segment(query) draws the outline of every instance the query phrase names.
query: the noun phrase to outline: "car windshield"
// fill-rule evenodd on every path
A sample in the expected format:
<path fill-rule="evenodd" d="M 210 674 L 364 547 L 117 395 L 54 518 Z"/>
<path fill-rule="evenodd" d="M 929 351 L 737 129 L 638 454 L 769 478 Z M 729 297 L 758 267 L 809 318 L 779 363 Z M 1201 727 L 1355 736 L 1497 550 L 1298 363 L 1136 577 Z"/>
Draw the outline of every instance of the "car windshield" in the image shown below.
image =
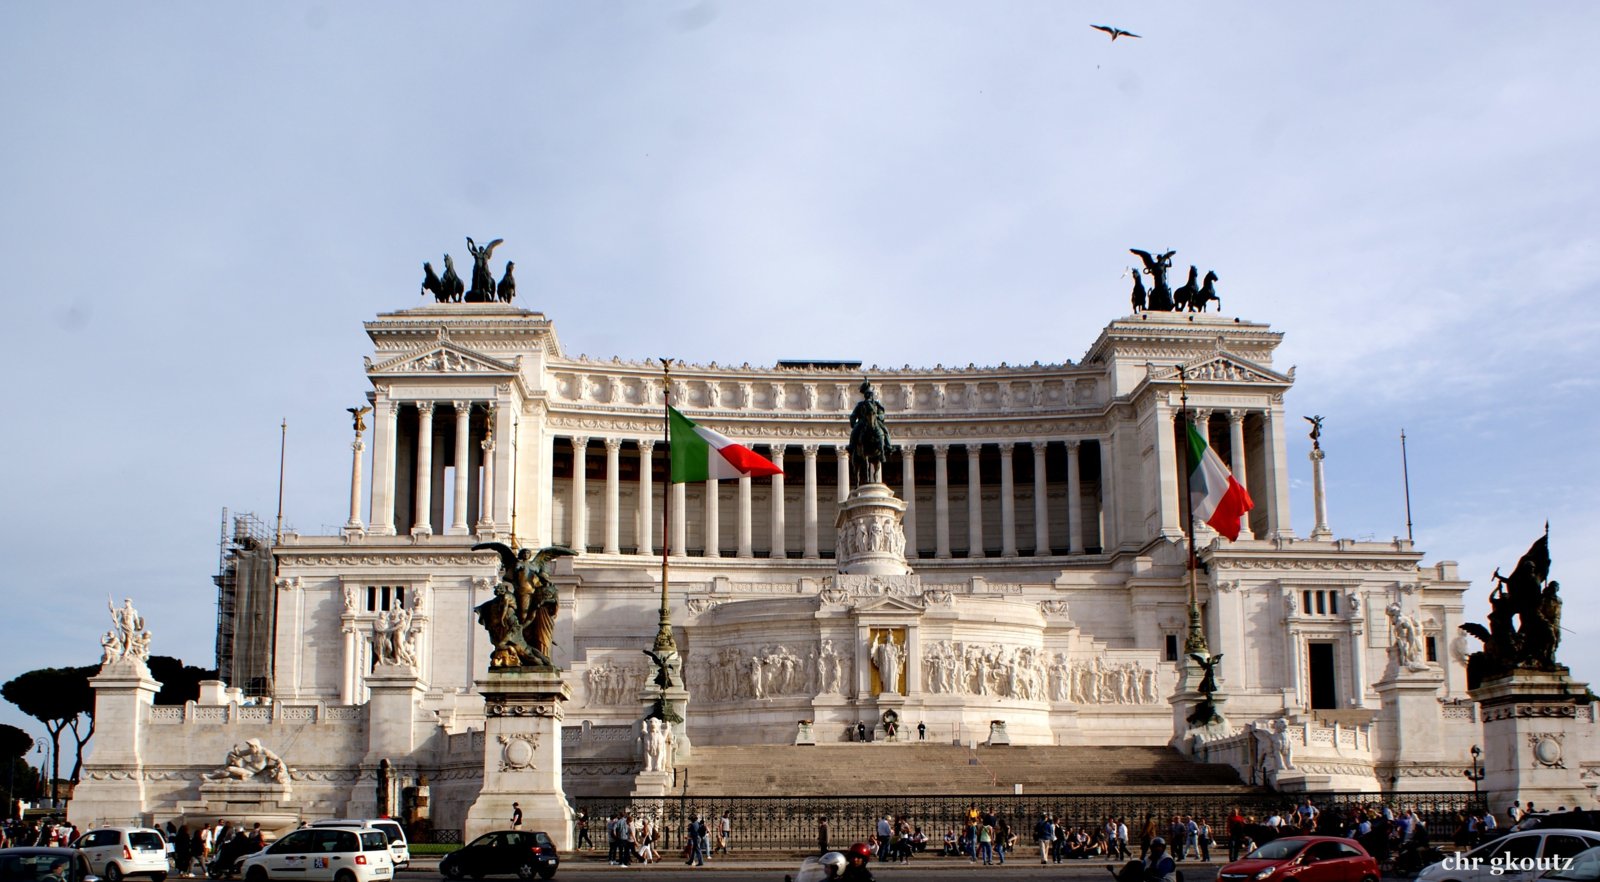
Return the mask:
<path fill-rule="evenodd" d="M 1600 878 L 1600 849 L 1592 849 L 1576 856 L 1568 866 L 1556 869 L 1544 875 L 1544 879 L 1577 880 L 1584 882 L 1592 882 Z"/>
<path fill-rule="evenodd" d="M 1271 860 L 1281 860 L 1293 857 L 1308 844 L 1303 840 L 1278 840 L 1262 845 L 1248 855 L 1246 859 Z"/>
<path fill-rule="evenodd" d="M 388 840 L 383 832 L 375 831 L 368 832 L 364 831 L 360 835 L 363 851 L 388 851 Z"/>

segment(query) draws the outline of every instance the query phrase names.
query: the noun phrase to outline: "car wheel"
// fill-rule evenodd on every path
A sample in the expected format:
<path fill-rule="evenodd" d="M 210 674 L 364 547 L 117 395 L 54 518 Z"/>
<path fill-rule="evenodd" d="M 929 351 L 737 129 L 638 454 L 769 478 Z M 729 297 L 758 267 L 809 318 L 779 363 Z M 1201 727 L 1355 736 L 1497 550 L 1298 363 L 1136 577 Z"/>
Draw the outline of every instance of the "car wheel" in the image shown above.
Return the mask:
<path fill-rule="evenodd" d="M 106 868 L 104 877 L 107 882 L 120 882 L 123 878 L 123 874 L 119 866 L 114 862 L 109 862 Z"/>
<path fill-rule="evenodd" d="M 1381 882 L 1377 877 L 1369 875 L 1362 877 L 1361 882 Z"/>
<path fill-rule="evenodd" d="M 545 880 L 552 878 L 555 874 L 556 868 L 547 866 L 538 868 L 538 875 L 540 879 Z"/>
<path fill-rule="evenodd" d="M 454 861 L 444 865 L 442 869 L 443 874 L 450 879 L 455 880 L 461 880 L 465 875 L 460 861 Z"/>
<path fill-rule="evenodd" d="M 335 882 L 357 882 L 355 874 L 349 870 L 341 870 L 334 876 Z"/>
<path fill-rule="evenodd" d="M 164 872 L 153 873 L 151 878 L 153 882 L 164 882 L 167 878 L 168 874 Z"/>
<path fill-rule="evenodd" d="M 268 873 L 262 868 L 258 866 L 250 869 L 246 876 L 246 882 L 268 882 Z"/>
<path fill-rule="evenodd" d="M 516 874 L 520 880 L 531 880 L 537 872 L 535 868 L 531 863 L 525 862 L 521 862 L 516 869 Z"/>

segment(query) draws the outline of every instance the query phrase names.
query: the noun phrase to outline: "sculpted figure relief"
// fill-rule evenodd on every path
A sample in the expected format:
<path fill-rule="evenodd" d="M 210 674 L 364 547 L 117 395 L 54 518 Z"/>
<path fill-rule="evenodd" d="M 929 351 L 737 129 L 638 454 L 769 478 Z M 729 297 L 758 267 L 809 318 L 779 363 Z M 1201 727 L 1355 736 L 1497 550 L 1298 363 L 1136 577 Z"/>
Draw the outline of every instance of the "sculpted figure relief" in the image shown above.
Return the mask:
<path fill-rule="evenodd" d="M 901 692 L 901 669 L 904 658 L 904 649 L 894 642 L 892 632 L 882 631 L 874 635 L 869 646 L 873 666 L 878 671 L 880 682 L 879 694 L 893 694 Z"/>
<path fill-rule="evenodd" d="M 113 628 L 103 636 L 101 642 L 103 651 L 101 664 L 109 664 L 127 661 L 132 662 L 148 662 L 150 634 L 145 630 L 145 621 L 134 607 L 131 599 L 125 599 L 124 605 L 118 609 L 108 596 L 108 610 L 112 616 Z"/>
<path fill-rule="evenodd" d="M 478 621 L 488 630 L 494 647 L 489 664 L 490 669 L 530 666 L 553 667 L 551 649 L 559 598 L 558 591 L 548 578 L 546 570 L 550 561 L 560 556 L 575 556 L 577 552 L 561 546 L 548 546 L 535 553 L 525 548 L 515 552 L 503 543 L 490 542 L 474 545 L 473 550 L 493 549 L 501 558 L 501 566 L 494 598 L 477 606 Z"/>
<path fill-rule="evenodd" d="M 398 607 L 388 612 L 380 612 L 374 623 L 371 637 L 375 662 L 381 664 L 417 666 L 416 648 L 418 639 L 410 610 L 404 607 Z"/>
<path fill-rule="evenodd" d="M 291 771 L 279 756 L 262 745 L 259 739 L 250 739 L 241 745 L 236 745 L 228 754 L 223 765 L 216 770 L 201 776 L 208 781 L 249 781 L 258 779 L 282 785 L 290 784 Z"/>
<path fill-rule="evenodd" d="M 1392 647 L 1397 665 L 1412 671 L 1426 670 L 1428 666 L 1425 656 L 1425 646 L 1421 626 L 1416 617 L 1403 611 L 1400 603 L 1396 602 L 1389 605 L 1386 609 L 1393 635 Z"/>

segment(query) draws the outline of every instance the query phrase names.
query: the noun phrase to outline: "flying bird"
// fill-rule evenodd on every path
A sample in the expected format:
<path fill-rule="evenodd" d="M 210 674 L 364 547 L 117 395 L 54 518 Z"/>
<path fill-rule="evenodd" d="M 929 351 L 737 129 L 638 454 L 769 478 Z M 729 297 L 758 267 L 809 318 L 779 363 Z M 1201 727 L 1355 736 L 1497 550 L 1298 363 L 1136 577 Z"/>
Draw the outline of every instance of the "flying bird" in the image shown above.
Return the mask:
<path fill-rule="evenodd" d="M 1119 37 L 1141 38 L 1140 35 L 1114 27 L 1102 25 L 1094 24 L 1090 26 L 1095 29 L 1109 34 L 1113 42 Z"/>

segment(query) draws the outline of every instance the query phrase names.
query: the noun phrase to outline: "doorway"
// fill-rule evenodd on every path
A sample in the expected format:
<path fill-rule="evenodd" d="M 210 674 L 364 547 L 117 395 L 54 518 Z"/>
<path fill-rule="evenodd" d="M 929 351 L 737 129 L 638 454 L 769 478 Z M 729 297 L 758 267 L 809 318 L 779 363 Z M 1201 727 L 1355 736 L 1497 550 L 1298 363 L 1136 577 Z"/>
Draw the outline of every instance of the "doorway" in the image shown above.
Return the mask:
<path fill-rule="evenodd" d="M 1335 644 L 1331 642 L 1309 642 L 1308 650 L 1311 709 L 1338 709 L 1338 702 L 1335 663 Z"/>

